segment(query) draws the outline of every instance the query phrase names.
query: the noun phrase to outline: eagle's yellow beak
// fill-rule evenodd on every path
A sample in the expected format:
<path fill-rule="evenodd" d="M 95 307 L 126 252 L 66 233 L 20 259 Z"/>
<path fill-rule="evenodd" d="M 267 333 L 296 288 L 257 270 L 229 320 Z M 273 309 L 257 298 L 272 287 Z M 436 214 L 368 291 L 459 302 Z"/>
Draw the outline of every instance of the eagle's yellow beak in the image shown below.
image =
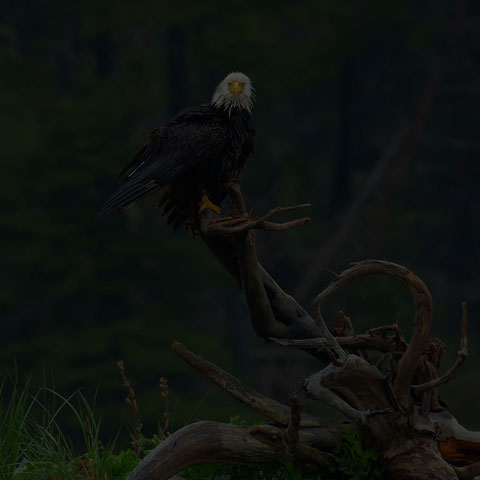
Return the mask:
<path fill-rule="evenodd" d="M 237 95 L 242 92 L 243 92 L 244 89 L 240 82 L 236 81 L 235 81 L 231 83 L 229 87 L 230 92 L 235 93 L 233 94 Z"/>

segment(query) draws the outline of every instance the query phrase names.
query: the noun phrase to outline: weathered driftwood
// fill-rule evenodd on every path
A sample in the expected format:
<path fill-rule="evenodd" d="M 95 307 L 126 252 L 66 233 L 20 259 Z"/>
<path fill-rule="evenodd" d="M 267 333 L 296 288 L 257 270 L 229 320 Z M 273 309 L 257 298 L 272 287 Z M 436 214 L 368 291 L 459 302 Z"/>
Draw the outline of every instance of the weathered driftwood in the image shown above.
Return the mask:
<path fill-rule="evenodd" d="M 290 408 L 257 392 L 224 370 L 210 362 L 207 361 L 192 352 L 179 342 L 174 342 L 173 347 L 174 351 L 187 363 L 235 398 L 237 400 L 255 410 L 268 418 L 281 425 L 288 425 L 290 418 Z M 306 427 L 313 427 L 330 426 L 330 423 L 308 415 L 303 415 L 301 422 L 301 426 Z"/>
<path fill-rule="evenodd" d="M 334 274 L 333 282 L 313 300 L 311 316 L 292 297 L 285 293 L 256 260 L 254 228 L 265 228 L 266 219 L 292 209 L 275 209 L 262 217 L 254 218 L 251 212 L 247 214 L 239 186 L 235 182 L 229 187 L 233 217 L 221 219 L 202 218 L 198 228 L 204 241 L 216 257 L 243 289 L 255 331 L 262 337 L 282 346 L 300 348 L 330 363 L 303 381 L 303 388 L 310 397 L 325 402 L 342 413 L 351 427 L 358 432 L 365 446 L 374 449 L 380 454 L 387 478 L 395 480 L 424 479 L 442 480 L 474 478 L 480 471 L 480 433 L 465 429 L 439 404 L 437 387 L 452 380 L 467 356 L 466 307 L 462 305 L 461 346 L 456 363 L 442 376 L 437 375 L 446 347 L 440 340 L 428 337 L 432 314 L 432 298 L 425 284 L 407 268 L 390 262 L 370 260 L 357 263 L 340 274 Z M 198 422 L 187 426 L 174 433 L 142 460 L 128 480 L 167 479 L 191 465 L 203 463 L 227 462 L 251 464 L 266 464 L 285 458 L 306 471 L 328 473 L 336 466 L 331 453 L 340 443 L 341 423 L 331 422 L 303 413 L 297 398 L 292 396 L 289 407 L 260 394 L 217 366 L 201 358 L 176 341 L 173 348 L 187 363 L 235 398 L 273 421 L 275 425 L 241 427 L 212 422 Z M 321 304 L 346 284 L 358 278 L 379 274 L 392 276 L 399 279 L 410 291 L 415 305 L 413 332 L 409 342 L 404 339 L 398 325 L 386 325 L 361 334 L 356 334 L 352 321 L 341 311 L 339 315 L 340 327 L 335 329 L 335 335 L 328 329 L 321 313 Z M 298 226 L 307 219 L 281 224 L 279 230 Z M 371 361 L 369 352 L 378 352 L 376 361 Z"/>

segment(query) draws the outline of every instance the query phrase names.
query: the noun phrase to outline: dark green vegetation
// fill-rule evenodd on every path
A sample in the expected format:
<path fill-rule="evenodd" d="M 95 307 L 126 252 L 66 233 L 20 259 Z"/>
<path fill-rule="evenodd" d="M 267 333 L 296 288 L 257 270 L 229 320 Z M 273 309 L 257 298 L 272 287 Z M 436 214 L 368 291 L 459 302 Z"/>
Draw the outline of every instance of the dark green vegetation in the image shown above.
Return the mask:
<path fill-rule="evenodd" d="M 150 439 L 137 437 L 129 449 L 120 450 L 114 441 L 105 446 L 100 439 L 100 421 L 96 419 L 93 408 L 79 391 L 66 399 L 45 385 L 34 394 L 28 381 L 23 387 L 15 379 L 11 382 L 4 382 L 0 387 L 1 398 L 0 407 L 0 480 L 37 480 L 41 479 L 84 480 L 98 479 L 125 480 L 141 459 L 166 438 L 162 428 Z M 187 480 L 321 480 L 318 476 L 308 477 L 288 462 L 281 465 L 258 467 L 225 464 L 201 465 L 187 469 L 181 475 Z M 375 463 L 377 459 L 374 452 L 362 449 L 357 435 L 346 428 L 342 434 L 343 444 L 338 448 L 339 480 L 358 480 L 378 478 L 379 468 Z M 75 448 L 61 428 L 66 415 L 73 417 L 82 435 L 82 444 Z M 248 425 L 245 420 L 236 415 L 230 419 L 230 423 L 236 425 Z M 11 387 L 11 393 L 4 392 L 7 385 Z M 168 418 L 169 411 L 165 409 L 164 414 Z"/>
<path fill-rule="evenodd" d="M 157 212 L 146 204 L 93 225 L 93 217 L 113 185 L 114 175 L 142 145 L 148 132 L 162 123 L 181 106 L 208 101 L 215 85 L 231 70 L 241 69 L 252 79 L 258 95 L 253 115 L 259 132 L 255 158 L 246 168 L 241 183 L 247 200 L 260 213 L 272 206 L 311 202 L 312 223 L 296 232 L 257 234 L 259 257 L 279 282 L 306 305 L 330 278 L 321 268 L 342 269 L 351 261 L 367 258 L 387 259 L 409 266 L 428 284 L 436 301 L 432 335 L 457 339 L 461 300 L 468 302 L 471 313 L 479 309 L 477 239 L 479 235 L 478 88 L 480 74 L 479 3 L 471 1 L 457 25 L 455 11 L 463 2 L 449 0 L 340 2 L 336 0 L 291 2 L 252 2 L 144 1 L 133 7 L 131 2 L 5 0 L 0 5 L 0 203 L 1 207 L 0 374 L 4 375 L 16 358 L 21 374 L 32 375 L 34 391 L 53 370 L 57 390 L 66 398 L 80 387 L 89 400 L 99 385 L 97 404 L 104 440 L 115 436 L 125 403 L 115 361 L 123 358 L 136 387 L 145 434 L 151 436 L 160 417 L 157 378 L 166 375 L 171 383 L 172 430 L 195 418 L 227 420 L 238 409 L 174 357 L 169 347 L 175 338 L 270 395 L 284 400 L 302 374 L 311 373 L 317 365 L 300 355 L 290 358 L 255 340 L 240 294 L 200 241 L 165 230 Z M 368 280 L 339 294 L 327 315 L 333 326 L 337 309 L 342 307 L 361 328 L 399 320 L 406 335 L 411 318 L 410 298 L 396 282 Z M 347 221 L 345 216 L 380 159 L 404 125 L 417 121 L 419 137 L 394 158 L 358 213 L 344 240 L 327 255 L 319 249 Z M 472 321 L 469 333 L 472 357 L 452 388 L 445 387 L 440 393 L 458 419 L 474 429 L 480 422 L 466 387 L 476 380 L 478 325 Z M 80 443 L 78 424 L 71 419 L 67 427 Z M 117 443 L 126 449 L 129 437 L 123 432 Z M 297 292 L 307 274 L 311 283 Z"/>
<path fill-rule="evenodd" d="M 378 454 L 374 451 L 363 448 L 359 438 L 358 434 L 347 427 L 343 427 L 342 436 L 342 445 L 335 450 L 336 458 L 339 467 L 339 471 L 343 473 L 349 480 L 373 479 L 383 479 L 383 474 L 382 470 L 378 463 Z"/>
<path fill-rule="evenodd" d="M 50 479 L 59 478 L 67 480 L 73 480 L 94 478 L 123 479 L 138 463 L 137 455 L 132 451 L 122 451 L 118 454 L 114 453 L 115 441 L 105 446 L 101 441 L 99 435 L 100 423 L 95 417 L 92 407 L 81 394 L 77 393 L 66 398 L 45 386 L 34 393 L 29 382 L 21 387 L 16 379 L 12 382 L 3 382 L 0 389 L 1 396 L 0 409 L 0 476 L 1 480 L 26 479 Z M 64 434 L 63 427 L 65 416 L 73 418 L 82 437 L 81 447 L 75 448 L 68 436 Z M 6 388 L 11 386 L 10 393 Z"/>

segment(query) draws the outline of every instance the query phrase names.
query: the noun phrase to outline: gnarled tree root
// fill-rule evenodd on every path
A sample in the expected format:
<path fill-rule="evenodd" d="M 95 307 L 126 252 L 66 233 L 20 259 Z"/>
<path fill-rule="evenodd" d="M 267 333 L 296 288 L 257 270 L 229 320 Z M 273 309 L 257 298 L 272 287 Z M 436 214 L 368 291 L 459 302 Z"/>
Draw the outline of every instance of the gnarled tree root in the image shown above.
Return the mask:
<path fill-rule="evenodd" d="M 308 395 L 337 409 L 358 433 L 365 447 L 375 449 L 379 454 L 388 478 L 392 480 L 416 480 L 421 479 L 446 480 L 473 478 L 480 470 L 480 433 L 470 431 L 461 426 L 450 413 L 441 409 L 438 399 L 437 386 L 452 380 L 468 355 L 466 332 L 466 307 L 463 306 L 460 349 L 456 363 L 443 375 L 438 374 L 444 350 L 443 342 L 428 337 L 432 314 L 432 298 L 425 284 L 407 268 L 393 263 L 375 260 L 359 262 L 340 274 L 335 274 L 332 283 L 313 300 L 311 316 L 290 296 L 286 294 L 257 261 L 253 229 L 263 225 L 267 218 L 284 210 L 275 209 L 256 220 L 247 215 L 238 183 L 233 182 L 229 187 L 233 216 L 245 217 L 238 222 L 227 220 L 204 224 L 202 238 L 222 264 L 242 287 L 249 309 L 253 327 L 260 336 L 279 344 L 300 348 L 328 362 L 327 366 L 303 381 L 304 390 Z M 192 465 L 215 462 L 250 464 L 265 464 L 285 459 L 309 471 L 329 474 L 335 466 L 332 452 L 341 442 L 341 422 L 329 422 L 304 413 L 297 398 L 292 396 L 289 407 L 260 394 L 217 366 L 201 358 L 179 343 L 174 343 L 174 350 L 189 364 L 235 398 L 274 421 L 275 425 L 241 427 L 213 422 L 198 422 L 187 426 L 174 433 L 142 460 L 128 480 L 147 480 L 166 479 Z M 353 279 L 379 274 L 397 277 L 410 290 L 415 306 L 412 335 L 409 342 L 405 342 L 398 325 L 387 325 L 358 335 L 352 322 L 343 312 L 339 315 L 340 327 L 333 334 L 327 327 L 320 309 L 322 302 Z M 382 354 L 378 362 L 371 362 L 368 352 L 373 350 Z"/>

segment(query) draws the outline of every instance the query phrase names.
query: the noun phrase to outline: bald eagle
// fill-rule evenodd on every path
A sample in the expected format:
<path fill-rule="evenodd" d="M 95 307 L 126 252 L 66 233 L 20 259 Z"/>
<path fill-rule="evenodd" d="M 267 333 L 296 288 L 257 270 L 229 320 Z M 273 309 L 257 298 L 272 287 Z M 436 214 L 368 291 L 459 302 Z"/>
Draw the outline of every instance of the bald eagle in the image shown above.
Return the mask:
<path fill-rule="evenodd" d="M 151 132 L 149 141 L 124 168 L 119 175 L 120 183 L 98 213 L 97 220 L 114 211 L 127 207 L 139 199 L 160 190 L 162 194 L 158 207 L 163 207 L 163 214 L 167 216 L 167 224 L 176 228 L 180 225 L 192 225 L 200 210 L 209 209 L 220 215 L 219 206 L 226 196 L 224 184 L 230 180 L 236 179 L 247 160 L 254 152 L 255 131 L 251 114 L 254 96 L 252 84 L 247 76 L 239 72 L 232 72 L 217 86 L 210 103 L 190 107 L 181 111 L 163 126 Z"/>

